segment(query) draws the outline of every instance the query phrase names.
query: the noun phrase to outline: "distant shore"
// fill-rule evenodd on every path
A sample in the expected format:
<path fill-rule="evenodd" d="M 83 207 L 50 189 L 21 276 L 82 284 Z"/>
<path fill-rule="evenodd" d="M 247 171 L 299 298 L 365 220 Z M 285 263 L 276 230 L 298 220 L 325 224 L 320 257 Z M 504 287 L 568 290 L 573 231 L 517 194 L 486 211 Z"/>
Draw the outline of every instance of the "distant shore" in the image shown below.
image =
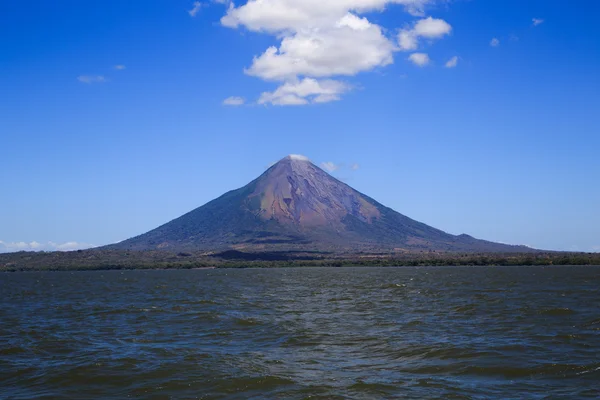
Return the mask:
<path fill-rule="evenodd" d="M 368 267 L 437 266 L 515 266 L 600 265 L 600 253 L 543 252 L 531 253 L 446 253 L 442 252 L 396 253 L 346 253 L 340 254 L 312 252 L 254 252 L 226 251 L 218 253 L 174 253 L 162 251 L 113 251 L 92 249 L 83 251 L 63 252 L 21 252 L 0 254 L 0 272 L 35 271 L 74 271 L 99 270 L 190 269 L 315 267 L 343 267 L 347 266 Z"/>

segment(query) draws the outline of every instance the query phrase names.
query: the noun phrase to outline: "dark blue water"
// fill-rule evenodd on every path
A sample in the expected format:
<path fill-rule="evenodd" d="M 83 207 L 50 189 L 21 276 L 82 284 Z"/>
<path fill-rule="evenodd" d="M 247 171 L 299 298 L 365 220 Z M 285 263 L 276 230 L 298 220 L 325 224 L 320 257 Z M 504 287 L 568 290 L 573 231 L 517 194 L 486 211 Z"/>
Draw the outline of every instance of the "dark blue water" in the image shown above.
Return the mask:
<path fill-rule="evenodd" d="M 429 268 L 339 268 L 97 272 L 13 273 L 0 275 L 0 399 L 52 398 L 81 399 L 122 398 L 166 399 L 503 399 L 600 399 L 600 267 L 495 267 Z"/>

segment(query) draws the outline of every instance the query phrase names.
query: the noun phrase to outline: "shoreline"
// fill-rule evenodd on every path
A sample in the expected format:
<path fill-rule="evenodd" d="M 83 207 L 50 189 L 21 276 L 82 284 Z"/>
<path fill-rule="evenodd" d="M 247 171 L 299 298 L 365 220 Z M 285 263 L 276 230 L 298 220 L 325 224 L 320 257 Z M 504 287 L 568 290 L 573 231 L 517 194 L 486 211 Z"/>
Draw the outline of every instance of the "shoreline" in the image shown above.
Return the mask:
<path fill-rule="evenodd" d="M 548 252 L 516 254 L 462 253 L 427 253 L 379 254 L 375 256 L 351 255 L 316 254 L 310 257 L 291 254 L 278 254 L 279 259 L 273 259 L 273 253 L 242 253 L 233 258 L 225 258 L 218 255 L 194 254 L 179 255 L 165 252 L 103 252 L 89 251 L 40 253 L 24 252 L 0 254 L 0 272 L 43 271 L 99 271 L 122 270 L 160 270 L 183 269 L 189 270 L 258 268 L 321 267 L 365 267 L 457 267 L 480 266 L 492 267 L 513 266 L 600 266 L 600 253 L 566 253 Z"/>

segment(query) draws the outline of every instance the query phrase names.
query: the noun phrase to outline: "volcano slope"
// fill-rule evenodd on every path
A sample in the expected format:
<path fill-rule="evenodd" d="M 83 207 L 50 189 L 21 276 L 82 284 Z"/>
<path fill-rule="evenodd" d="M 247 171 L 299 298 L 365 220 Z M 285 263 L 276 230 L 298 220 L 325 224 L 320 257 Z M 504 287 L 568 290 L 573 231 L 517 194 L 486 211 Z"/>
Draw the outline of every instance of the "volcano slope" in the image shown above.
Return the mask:
<path fill-rule="evenodd" d="M 214 251 L 234 250 L 254 252 L 271 251 L 359 252 L 376 250 L 410 252 L 428 251 L 471 252 L 499 252 L 508 253 L 533 251 L 526 246 L 514 246 L 475 239 L 468 235 L 452 235 L 414 220 L 383 205 L 336 179 L 302 156 L 290 155 L 277 162 L 256 179 L 240 189 L 234 190 L 178 218 L 144 234 L 104 248 L 114 250 Z"/>

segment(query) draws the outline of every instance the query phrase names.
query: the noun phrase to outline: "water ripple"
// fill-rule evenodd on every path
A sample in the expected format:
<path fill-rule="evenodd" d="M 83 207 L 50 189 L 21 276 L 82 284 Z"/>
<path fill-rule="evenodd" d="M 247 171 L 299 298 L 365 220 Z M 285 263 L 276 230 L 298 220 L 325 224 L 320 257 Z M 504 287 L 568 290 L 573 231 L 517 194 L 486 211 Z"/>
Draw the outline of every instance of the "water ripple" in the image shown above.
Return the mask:
<path fill-rule="evenodd" d="M 351 268 L 327 269 L 136 271 L 3 274 L 0 286 L 0 398 L 79 398 L 317 399 L 469 399 L 514 398 L 553 399 L 600 398 L 600 320 L 598 316 L 600 267 L 415 268 Z"/>

